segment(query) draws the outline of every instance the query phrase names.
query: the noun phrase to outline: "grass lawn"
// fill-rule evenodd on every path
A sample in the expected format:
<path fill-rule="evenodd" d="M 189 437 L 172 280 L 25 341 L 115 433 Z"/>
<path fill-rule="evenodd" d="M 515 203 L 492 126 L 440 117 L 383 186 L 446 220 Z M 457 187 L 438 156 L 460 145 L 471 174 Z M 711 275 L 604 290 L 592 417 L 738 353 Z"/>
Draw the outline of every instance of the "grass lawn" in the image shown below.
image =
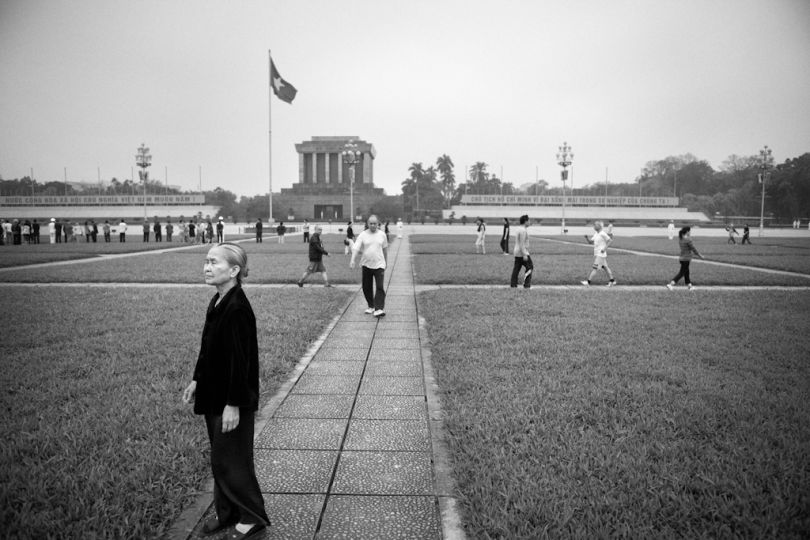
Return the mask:
<path fill-rule="evenodd" d="M 487 255 L 476 254 L 474 242 L 459 242 L 452 237 L 442 236 L 414 235 L 411 239 L 416 278 L 420 284 L 489 284 L 508 285 L 514 258 L 502 255 L 496 245 L 491 245 Z M 587 277 L 593 261 L 593 250 L 582 237 L 582 243 L 562 243 L 541 237 L 531 239 L 531 254 L 535 266 L 533 284 L 574 285 Z M 609 250 L 608 263 L 620 285 L 665 285 L 679 270 L 677 259 L 672 258 L 631 254 L 618 250 Z M 754 270 L 723 267 L 696 260 L 691 265 L 692 280 L 697 285 L 771 285 L 804 286 L 810 285 L 810 278 L 770 274 Z M 810 274 L 810 249 L 788 247 L 777 251 L 778 256 L 761 257 L 756 260 L 757 266 L 783 270 L 787 265 L 794 271 Z M 622 238 L 617 247 L 667 255 L 677 256 L 677 245 L 666 240 L 643 238 Z M 750 246 L 732 246 L 716 243 L 718 239 L 705 239 L 706 246 L 698 244 L 698 248 L 709 260 L 722 260 L 714 255 L 713 248 L 731 251 L 734 247 L 740 251 Z M 754 265 L 749 260 L 729 258 L 729 262 Z M 601 274 L 594 283 L 607 279 Z M 791 264 L 784 265 L 780 262 L 789 259 Z"/>
<path fill-rule="evenodd" d="M 0 450 L 0 510 L 4 538 L 156 538 L 162 536 L 210 475 L 207 437 L 202 419 L 180 401 L 182 390 L 189 382 L 196 359 L 207 304 L 214 292 L 214 288 L 35 288 L 11 286 L 2 289 L 4 313 L 13 315 L 0 336 L 0 394 L 3 411 L 0 426 L 6 434 Z M 262 401 L 266 402 L 328 321 L 337 314 L 351 293 L 335 289 L 251 290 L 249 281 L 244 286 L 258 319 Z"/>
<path fill-rule="evenodd" d="M 470 538 L 522 539 L 576 537 L 693 538 L 697 537 L 806 538 L 810 527 L 810 329 L 807 320 L 810 292 L 757 291 L 680 294 L 640 291 L 631 295 L 596 294 L 587 290 L 534 292 L 503 290 L 448 290 L 420 293 L 419 310 L 426 319 L 465 529 Z"/>
<path fill-rule="evenodd" d="M 723 262 L 810 274 L 810 238 L 767 238 L 760 242 L 754 239 L 752 245 L 728 244 L 726 239 L 717 237 L 703 238 L 698 236 L 693 239 L 698 250 L 708 259 Z M 679 250 L 677 238 L 671 241 L 666 238 L 626 237 L 617 236 L 610 247 L 673 255 L 678 255 Z"/>
<path fill-rule="evenodd" d="M 111 258 L 94 261 L 90 264 L 72 264 L 41 268 L 0 271 L 0 282 L 127 282 L 150 283 L 201 283 L 204 258 L 210 246 L 204 245 L 193 248 L 165 253 L 148 253 L 135 257 Z M 308 263 L 308 245 L 289 237 L 287 243 L 279 244 L 274 240 L 258 244 L 252 241 L 241 242 L 247 253 L 250 272 L 250 283 L 293 283 L 301 277 Z M 330 281 L 337 284 L 360 284 L 360 269 L 350 270 L 349 265 L 349 256 L 344 254 L 343 235 L 323 235 L 324 246 L 330 254 L 324 261 Z M 320 276 L 310 277 L 310 282 L 317 284 L 323 283 Z"/>
<path fill-rule="evenodd" d="M 102 234 L 100 242 L 83 242 L 51 244 L 46 242 L 38 244 L 8 245 L 0 246 L 0 268 L 23 265 L 61 261 L 143 251 L 151 251 L 179 247 L 190 244 L 185 244 L 175 238 L 173 242 L 154 242 L 144 243 L 140 236 L 128 235 L 126 243 L 119 243 L 117 234 L 110 243 L 104 243 Z M 233 239 L 246 238 L 246 235 L 234 235 Z"/>

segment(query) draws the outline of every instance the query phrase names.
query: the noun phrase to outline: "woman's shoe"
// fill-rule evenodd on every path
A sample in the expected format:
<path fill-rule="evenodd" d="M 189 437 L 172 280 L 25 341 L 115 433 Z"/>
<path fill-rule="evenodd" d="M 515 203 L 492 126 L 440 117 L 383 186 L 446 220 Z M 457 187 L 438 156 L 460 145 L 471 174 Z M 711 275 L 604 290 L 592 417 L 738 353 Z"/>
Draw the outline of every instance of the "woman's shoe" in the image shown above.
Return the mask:
<path fill-rule="evenodd" d="M 245 540 L 254 539 L 258 537 L 266 528 L 265 524 L 257 523 L 251 527 L 248 531 L 244 533 L 240 533 L 238 530 L 234 529 L 227 538 L 230 540 Z"/>

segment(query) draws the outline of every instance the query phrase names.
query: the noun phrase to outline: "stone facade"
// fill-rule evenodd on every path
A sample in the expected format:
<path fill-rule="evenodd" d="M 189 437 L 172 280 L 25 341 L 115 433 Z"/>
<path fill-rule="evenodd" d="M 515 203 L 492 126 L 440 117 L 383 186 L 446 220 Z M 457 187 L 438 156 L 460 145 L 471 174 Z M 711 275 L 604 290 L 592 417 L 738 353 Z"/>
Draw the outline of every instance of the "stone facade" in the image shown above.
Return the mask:
<path fill-rule="evenodd" d="M 385 196 L 383 189 L 374 187 L 373 180 L 373 161 L 377 154 L 373 145 L 356 137 L 346 136 L 319 136 L 295 145 L 299 159 L 299 181 L 290 188 L 283 188 L 279 196 L 275 196 L 283 208 L 284 218 L 288 219 L 292 215 L 295 220 L 309 219 L 319 221 L 340 221 L 349 219 L 351 194 L 350 188 L 352 175 L 354 172 L 353 196 L 356 216 L 365 216 L 368 208 Z M 358 163 L 352 168 L 343 161 L 342 153 L 348 142 L 353 142 L 361 153 Z"/>

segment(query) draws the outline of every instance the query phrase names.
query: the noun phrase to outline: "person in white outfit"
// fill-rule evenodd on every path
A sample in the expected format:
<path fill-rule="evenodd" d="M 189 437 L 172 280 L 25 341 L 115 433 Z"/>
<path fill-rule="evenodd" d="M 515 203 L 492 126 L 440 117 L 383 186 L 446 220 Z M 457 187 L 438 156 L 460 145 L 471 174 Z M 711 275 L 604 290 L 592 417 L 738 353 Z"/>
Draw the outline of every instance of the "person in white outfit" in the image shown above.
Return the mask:
<path fill-rule="evenodd" d="M 352 254 L 350 262 L 350 268 L 355 268 L 355 261 L 359 254 L 362 271 L 362 288 L 367 304 L 366 314 L 372 314 L 376 317 L 381 317 L 385 315 L 385 304 L 384 275 L 387 264 L 387 256 L 388 244 L 386 234 L 379 229 L 379 221 L 376 215 L 371 215 L 367 221 L 368 228 L 358 235 L 352 247 Z"/>
<path fill-rule="evenodd" d="M 55 218 L 51 218 L 48 226 L 50 243 L 55 245 L 56 241 L 56 227 Z"/>

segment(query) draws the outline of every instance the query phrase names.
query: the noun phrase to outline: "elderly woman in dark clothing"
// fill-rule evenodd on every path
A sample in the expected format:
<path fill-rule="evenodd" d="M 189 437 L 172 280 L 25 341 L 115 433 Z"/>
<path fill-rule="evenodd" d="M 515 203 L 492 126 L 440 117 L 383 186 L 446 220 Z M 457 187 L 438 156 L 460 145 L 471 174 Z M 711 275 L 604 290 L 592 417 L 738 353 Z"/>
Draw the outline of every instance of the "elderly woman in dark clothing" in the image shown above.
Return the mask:
<path fill-rule="evenodd" d="M 223 243 L 210 248 L 204 266 L 205 282 L 218 290 L 208 305 L 201 346 L 192 381 L 184 391 L 183 400 L 187 403 L 194 402 L 194 413 L 204 415 L 211 446 L 211 465 L 215 483 L 214 492 L 215 515 L 203 524 L 203 533 L 211 534 L 234 524 L 234 529 L 227 538 L 244 539 L 257 537 L 270 523 L 256 476 L 253 457 L 254 415 L 258 408 L 259 382 L 257 331 L 254 313 L 241 285 L 248 272 L 246 253 L 242 247 L 231 243 Z"/>

